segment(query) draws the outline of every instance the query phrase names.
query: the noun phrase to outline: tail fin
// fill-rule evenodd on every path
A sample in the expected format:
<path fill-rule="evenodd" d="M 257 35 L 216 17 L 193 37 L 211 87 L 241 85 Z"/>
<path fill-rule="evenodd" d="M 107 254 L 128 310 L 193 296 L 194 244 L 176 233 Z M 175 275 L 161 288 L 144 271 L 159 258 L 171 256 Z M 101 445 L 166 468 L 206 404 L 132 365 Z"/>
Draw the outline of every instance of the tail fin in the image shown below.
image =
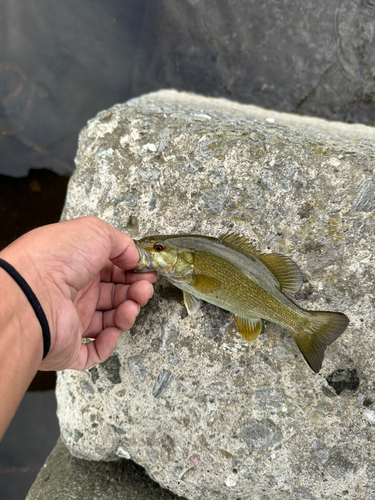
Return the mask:
<path fill-rule="evenodd" d="M 310 321 L 307 322 L 306 327 L 299 332 L 292 332 L 293 337 L 310 368 L 317 374 L 321 368 L 326 347 L 336 340 L 345 330 L 349 323 L 349 319 L 345 314 L 334 312 L 325 312 L 305 311 L 309 313 Z"/>

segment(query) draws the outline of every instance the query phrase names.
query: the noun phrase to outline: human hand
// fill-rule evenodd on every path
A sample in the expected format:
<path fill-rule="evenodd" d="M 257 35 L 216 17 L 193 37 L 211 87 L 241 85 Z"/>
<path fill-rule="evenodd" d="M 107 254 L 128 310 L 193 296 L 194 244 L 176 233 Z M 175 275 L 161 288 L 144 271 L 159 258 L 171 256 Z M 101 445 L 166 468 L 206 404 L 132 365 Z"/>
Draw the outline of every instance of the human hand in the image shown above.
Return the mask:
<path fill-rule="evenodd" d="M 39 370 L 60 370 L 68 368 L 83 370 L 103 361 L 112 354 L 121 333 L 131 328 L 141 307 L 145 305 L 153 292 L 152 282 L 157 278 L 155 273 L 136 274 L 127 271 L 136 267 L 139 256 L 132 239 L 96 217 L 90 216 L 38 228 L 22 236 L 1 252 L 1 257 L 15 267 L 28 283 L 38 298 L 47 317 L 51 333 L 51 348 L 49 353 L 40 365 Z M 92 342 L 82 343 L 82 338 L 94 338 Z"/>

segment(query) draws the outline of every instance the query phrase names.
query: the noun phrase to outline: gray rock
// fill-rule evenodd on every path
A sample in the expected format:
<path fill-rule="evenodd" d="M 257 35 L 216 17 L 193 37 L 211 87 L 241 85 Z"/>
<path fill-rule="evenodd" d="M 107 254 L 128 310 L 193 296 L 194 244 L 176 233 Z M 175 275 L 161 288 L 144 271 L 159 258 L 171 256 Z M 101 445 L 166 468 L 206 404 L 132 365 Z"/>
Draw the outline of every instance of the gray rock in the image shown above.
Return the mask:
<path fill-rule="evenodd" d="M 100 113 L 81 133 L 77 158 L 77 169 L 70 182 L 63 219 L 94 214 L 135 237 L 167 233 L 196 233 L 217 236 L 229 229 L 244 234 L 266 252 L 274 251 L 292 257 L 303 270 L 304 282 L 297 300 L 303 308 L 344 311 L 352 321 L 346 333 L 327 349 L 322 371 L 316 375 L 307 366 L 289 333 L 275 325 L 267 324 L 255 343 L 249 344 L 240 337 L 228 313 L 203 305 L 196 316 L 187 316 L 180 291 L 162 279 L 157 282 L 153 298 L 141 312 L 131 332 L 124 333 L 110 361 L 86 372 L 65 371 L 59 374 L 57 390 L 61 431 L 64 442 L 75 456 L 93 460 L 112 460 L 118 457 L 131 457 L 164 487 L 191 500 L 248 500 L 250 490 L 253 499 L 332 498 L 341 491 L 347 500 L 366 500 L 368 491 L 375 490 L 374 391 L 374 267 L 375 219 L 367 200 L 357 204 L 358 193 L 375 184 L 375 131 L 369 127 L 336 123 L 267 111 L 222 100 L 164 91 L 114 106 L 105 121 Z M 340 370 L 359 379 L 337 395 L 326 379 Z M 129 192 L 138 200 L 137 205 L 125 203 Z M 148 211 L 152 198 L 157 199 L 154 211 Z"/>
<path fill-rule="evenodd" d="M 52 3 L 48 0 L 3 0 L 1 13 L 2 55 L 0 86 L 1 104 L 0 128 L 1 172 L 10 175 L 25 175 L 30 167 L 48 167 L 65 174 L 72 172 L 78 132 L 85 121 L 103 107 L 159 88 L 175 88 L 213 96 L 220 96 L 283 111 L 296 112 L 346 121 L 357 121 L 370 124 L 375 122 L 375 45 L 373 0 L 282 0 L 268 0 L 264 2 L 237 0 L 133 0 L 119 1 L 96 0 L 94 9 L 91 0 L 68 0 Z M 170 131 L 166 126 L 158 144 L 158 151 L 163 152 L 170 143 Z M 38 30 L 30 30 L 28 26 L 37 26 Z M 21 52 L 18 47 L 29 47 Z"/>
<path fill-rule="evenodd" d="M 293 493 L 294 495 L 294 499 L 297 500 L 315 500 L 315 498 L 309 490 L 304 488 L 304 489 L 295 490 Z"/>
<path fill-rule="evenodd" d="M 366 178 L 359 187 L 357 195 L 355 200 L 353 204 L 353 210 L 357 211 L 361 211 L 370 212 L 375 208 L 375 186 L 371 178 Z"/>
<path fill-rule="evenodd" d="M 137 356 L 132 356 L 128 358 L 128 364 L 129 370 L 131 374 L 138 383 L 140 383 L 144 381 L 146 377 L 147 373 L 147 370 L 145 366 L 144 360 L 142 356 L 136 355 Z"/>
<path fill-rule="evenodd" d="M 115 354 L 109 358 L 101 364 L 101 368 L 105 373 L 105 375 L 109 381 L 113 384 L 117 384 L 121 383 L 121 379 L 120 372 L 121 365 L 118 356 Z"/>
<path fill-rule="evenodd" d="M 328 459 L 325 463 L 326 471 L 327 469 L 328 474 L 335 478 L 339 478 L 351 471 L 354 467 L 353 463 L 339 452 L 335 452 L 330 455 Z"/>
<path fill-rule="evenodd" d="M 155 398 L 159 398 L 168 390 L 172 383 L 174 379 L 174 377 L 173 373 L 169 370 L 164 369 L 159 375 L 155 383 L 152 393 Z"/>
<path fill-rule="evenodd" d="M 27 495 L 26 500 L 66 500 L 71 499 L 90 500 L 184 500 L 163 489 L 147 476 L 145 470 L 128 460 L 124 460 L 113 462 L 95 462 L 84 460 L 80 460 L 72 456 L 62 442 L 59 440 L 50 454 Z"/>
<path fill-rule="evenodd" d="M 282 435 L 280 429 L 269 419 L 262 421 L 251 421 L 247 423 L 242 427 L 241 431 L 242 437 L 245 442 L 250 450 L 264 450 L 268 448 L 272 445 L 282 440 Z"/>

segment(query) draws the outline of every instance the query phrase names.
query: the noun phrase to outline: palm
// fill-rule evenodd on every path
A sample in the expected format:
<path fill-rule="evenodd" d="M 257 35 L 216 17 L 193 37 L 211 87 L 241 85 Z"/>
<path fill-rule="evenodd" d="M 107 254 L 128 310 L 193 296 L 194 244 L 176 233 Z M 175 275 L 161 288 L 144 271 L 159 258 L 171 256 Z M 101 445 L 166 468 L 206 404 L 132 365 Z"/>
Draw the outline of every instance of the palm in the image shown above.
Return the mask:
<path fill-rule="evenodd" d="M 84 227 L 79 227 L 75 239 L 68 235 L 64 243 L 55 248 L 50 248 L 48 262 L 44 262 L 44 268 L 47 272 L 49 282 L 53 284 L 49 291 L 52 296 L 53 312 L 52 317 L 53 345 L 50 353 L 40 366 L 43 370 L 68 368 L 85 369 L 108 358 L 113 351 L 121 333 L 130 329 L 133 324 L 141 306 L 145 305 L 152 294 L 152 283 L 156 278 L 155 273 L 135 274 L 125 270 L 134 268 L 138 258 L 138 252 L 128 236 L 129 248 L 115 252 L 114 257 L 110 254 L 113 243 L 107 234 L 98 233 L 98 220 L 89 218 L 92 225 L 86 223 Z M 91 338 L 95 341 L 82 344 L 82 338 Z M 63 224 L 78 224 L 78 220 Z"/>

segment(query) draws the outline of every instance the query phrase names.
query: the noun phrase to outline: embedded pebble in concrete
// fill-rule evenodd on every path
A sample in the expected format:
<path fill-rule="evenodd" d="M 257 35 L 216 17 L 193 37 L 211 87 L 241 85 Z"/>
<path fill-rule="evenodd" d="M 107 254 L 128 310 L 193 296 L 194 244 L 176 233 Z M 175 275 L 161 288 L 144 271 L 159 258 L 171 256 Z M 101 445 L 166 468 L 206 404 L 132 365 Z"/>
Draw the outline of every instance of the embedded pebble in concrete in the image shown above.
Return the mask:
<path fill-rule="evenodd" d="M 74 455 L 92 460 L 119 460 L 119 456 L 130 457 L 165 488 L 190 500 L 248 500 L 251 491 L 251 500 L 324 500 L 329 499 L 364 500 L 375 498 L 375 361 L 374 268 L 375 232 L 374 203 L 375 131 L 371 128 L 283 114 L 221 100 L 163 90 L 114 107 L 90 121 L 80 136 L 76 171 L 71 179 L 63 216 L 64 220 L 93 213 L 135 238 L 153 234 L 193 233 L 217 236 L 230 230 L 243 234 L 265 252 L 286 254 L 296 261 L 303 272 L 303 285 L 295 300 L 306 309 L 343 311 L 351 318 L 347 331 L 328 348 L 321 372 L 315 375 L 304 361 L 288 331 L 268 323 L 252 345 L 241 338 L 229 313 L 203 303 L 196 316 L 187 315 L 181 291 L 159 278 L 149 304 L 143 308 L 130 332 L 122 334 L 117 349 L 108 361 L 85 372 L 66 371 L 59 374 L 57 389 L 59 421 L 63 440 Z"/>
<path fill-rule="evenodd" d="M 114 354 L 101 364 L 101 368 L 104 372 L 109 381 L 113 383 L 113 384 L 117 384 L 121 383 L 121 379 L 120 372 L 121 365 L 118 356 Z"/>
<path fill-rule="evenodd" d="M 263 421 L 257 421 L 253 420 L 246 423 L 241 429 L 242 437 L 250 450 L 265 450 L 282 439 L 282 435 L 280 429 L 276 426 L 272 420 L 268 419 Z"/>
<path fill-rule="evenodd" d="M 355 200 L 353 204 L 353 210 L 358 211 L 371 212 L 375 207 L 375 185 L 372 178 L 366 178 L 359 187 L 357 195 Z"/>
<path fill-rule="evenodd" d="M 147 370 L 145 364 L 144 359 L 141 355 L 137 355 L 135 356 L 130 356 L 128 359 L 128 366 L 130 374 L 134 377 L 135 380 L 139 383 L 143 382 L 145 379 L 147 374 Z"/>
<path fill-rule="evenodd" d="M 227 330 L 229 325 L 233 322 L 233 317 L 229 312 L 214 306 L 211 304 L 206 304 L 205 308 L 204 321 L 204 333 L 207 338 L 214 341 L 219 342 L 224 336 Z"/>
<path fill-rule="evenodd" d="M 164 369 L 159 375 L 155 383 L 152 393 L 155 398 L 159 398 L 168 390 L 171 385 L 173 381 L 174 377 L 173 373 L 169 370 Z"/>
<path fill-rule="evenodd" d="M 167 351 L 170 344 L 176 341 L 179 335 L 179 331 L 177 329 L 174 325 L 166 324 L 168 325 L 163 325 L 162 332 L 162 340 L 161 344 L 160 349 L 164 351 Z"/>
<path fill-rule="evenodd" d="M 358 389 L 360 382 L 356 369 L 351 370 L 349 369 L 339 369 L 330 374 L 326 378 L 327 382 L 335 391 L 338 396 L 345 390 L 354 392 Z"/>

